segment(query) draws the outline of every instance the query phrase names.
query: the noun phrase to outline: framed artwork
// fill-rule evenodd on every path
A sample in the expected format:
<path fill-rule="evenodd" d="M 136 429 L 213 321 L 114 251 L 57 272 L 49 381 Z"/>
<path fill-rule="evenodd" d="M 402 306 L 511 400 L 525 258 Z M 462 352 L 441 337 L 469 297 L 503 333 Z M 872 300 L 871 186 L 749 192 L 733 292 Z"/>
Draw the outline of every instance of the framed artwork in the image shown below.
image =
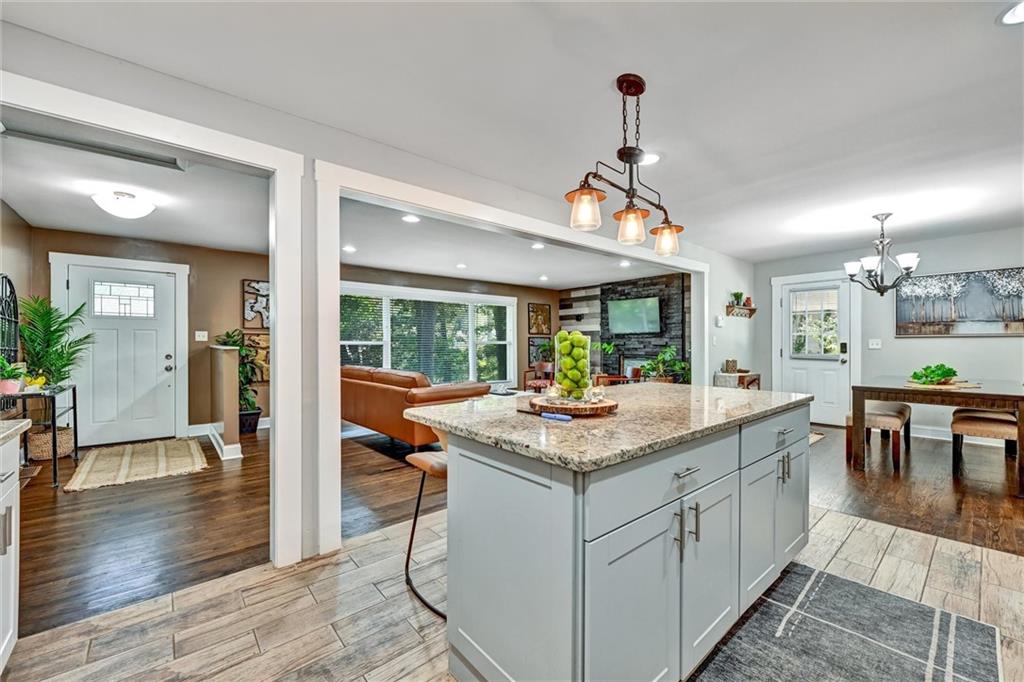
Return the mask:
<path fill-rule="evenodd" d="M 270 310 L 270 281 L 242 279 L 242 330 L 269 330 Z"/>
<path fill-rule="evenodd" d="M 543 345 L 551 342 L 551 337 L 528 337 L 528 360 L 530 365 L 532 366 L 536 363 L 544 360 L 541 351 Z M 549 351 L 549 358 L 550 356 L 550 349 Z"/>
<path fill-rule="evenodd" d="M 531 335 L 551 335 L 551 306 L 548 304 L 534 303 L 528 303 L 528 333 Z"/>
<path fill-rule="evenodd" d="M 897 286 L 895 300 L 895 336 L 900 337 L 968 337 L 991 336 L 1024 336 L 1024 267 L 1009 268 L 916 276 L 905 280 Z"/>
<path fill-rule="evenodd" d="M 268 383 L 270 380 L 270 335 L 267 333 L 248 333 L 244 334 L 245 346 L 255 351 L 254 362 L 257 369 L 255 381 L 258 383 Z"/>

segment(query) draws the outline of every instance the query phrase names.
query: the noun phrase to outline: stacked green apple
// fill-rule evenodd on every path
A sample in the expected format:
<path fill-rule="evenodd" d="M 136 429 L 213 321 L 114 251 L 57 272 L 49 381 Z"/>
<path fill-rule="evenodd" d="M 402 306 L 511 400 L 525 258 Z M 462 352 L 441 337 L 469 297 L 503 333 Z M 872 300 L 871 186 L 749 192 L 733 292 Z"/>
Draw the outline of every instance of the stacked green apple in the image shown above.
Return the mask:
<path fill-rule="evenodd" d="M 584 399 L 584 392 L 590 385 L 590 359 L 589 355 L 590 339 L 579 331 L 568 332 L 560 329 L 555 338 L 557 371 L 555 377 L 555 381 L 561 388 L 564 395 L 577 400 Z"/>

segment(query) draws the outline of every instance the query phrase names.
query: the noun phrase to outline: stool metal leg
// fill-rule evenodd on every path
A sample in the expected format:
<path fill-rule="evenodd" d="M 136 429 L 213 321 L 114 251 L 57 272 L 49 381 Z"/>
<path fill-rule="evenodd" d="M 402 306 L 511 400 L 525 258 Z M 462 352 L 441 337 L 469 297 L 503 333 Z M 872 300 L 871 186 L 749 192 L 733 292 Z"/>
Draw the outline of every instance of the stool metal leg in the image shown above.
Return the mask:
<path fill-rule="evenodd" d="M 421 478 L 411 530 L 405 565 L 405 581 L 407 585 L 419 601 L 431 611 L 442 618 L 447 619 L 446 614 L 427 600 L 418 590 L 411 579 L 410 570 L 410 566 L 415 535 L 425 482 L 427 472 L 423 471 Z"/>

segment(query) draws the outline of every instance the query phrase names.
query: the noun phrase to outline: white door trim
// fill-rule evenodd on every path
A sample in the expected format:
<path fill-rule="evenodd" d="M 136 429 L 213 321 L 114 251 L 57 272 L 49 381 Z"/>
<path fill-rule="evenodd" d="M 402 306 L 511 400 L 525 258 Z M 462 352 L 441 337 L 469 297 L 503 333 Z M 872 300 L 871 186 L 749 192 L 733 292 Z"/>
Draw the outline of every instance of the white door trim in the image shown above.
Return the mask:
<path fill-rule="evenodd" d="M 784 286 L 830 279 L 836 280 L 848 277 L 843 270 L 771 277 L 772 288 L 771 315 L 772 351 L 772 384 L 770 388 L 774 390 L 776 379 L 781 376 L 782 359 L 780 353 L 782 346 L 782 318 L 781 314 L 782 304 L 782 290 Z M 851 387 L 862 381 L 862 305 L 861 288 L 851 286 L 850 335 L 849 341 L 850 379 Z"/>
<path fill-rule="evenodd" d="M 69 296 L 65 283 L 72 265 L 140 271 L 152 273 L 167 273 L 175 275 L 175 313 L 174 352 L 175 362 L 174 431 L 177 438 L 187 437 L 189 432 L 188 411 L 188 281 L 190 265 L 95 256 L 49 251 L 51 300 L 66 314 L 70 313 Z"/>
<path fill-rule="evenodd" d="M 341 519 L 340 464 L 340 401 L 339 380 L 326 369 L 337 365 L 340 340 L 338 290 L 340 246 L 340 198 L 344 197 L 394 208 L 415 207 L 421 214 L 449 220 L 454 216 L 461 224 L 486 230 L 505 229 L 635 260 L 655 263 L 692 274 L 692 366 L 695 383 L 711 384 L 708 324 L 709 304 L 708 263 L 681 256 L 661 257 L 642 247 L 621 245 L 613 239 L 589 233 L 571 231 L 564 225 L 495 207 L 318 159 L 314 161 L 317 209 L 317 364 L 322 368 L 317 390 L 318 407 L 317 502 L 319 552 L 340 548 Z"/>
<path fill-rule="evenodd" d="M 301 154 L 17 74 L 0 69 L 0 104 L 112 130 L 264 169 L 271 172 L 268 221 L 270 251 L 271 307 L 271 362 L 276 371 L 271 386 L 270 501 L 270 558 L 276 566 L 286 566 L 302 559 L 302 322 L 300 301 L 302 297 L 301 208 L 304 158 Z"/>

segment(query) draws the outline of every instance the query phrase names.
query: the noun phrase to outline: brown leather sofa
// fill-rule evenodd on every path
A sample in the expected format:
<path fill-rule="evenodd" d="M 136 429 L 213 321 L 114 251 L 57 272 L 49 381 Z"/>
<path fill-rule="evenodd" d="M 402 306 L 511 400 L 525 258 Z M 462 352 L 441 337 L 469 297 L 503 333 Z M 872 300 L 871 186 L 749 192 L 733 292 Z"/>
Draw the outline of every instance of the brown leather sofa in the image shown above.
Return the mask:
<path fill-rule="evenodd" d="M 341 389 L 342 419 L 406 442 L 415 447 L 437 442 L 438 438 L 431 428 L 404 418 L 404 410 L 411 407 L 435 404 L 459 402 L 489 393 L 490 385 L 486 383 L 470 382 L 433 386 L 425 375 L 415 372 L 346 365 L 340 369 Z"/>

